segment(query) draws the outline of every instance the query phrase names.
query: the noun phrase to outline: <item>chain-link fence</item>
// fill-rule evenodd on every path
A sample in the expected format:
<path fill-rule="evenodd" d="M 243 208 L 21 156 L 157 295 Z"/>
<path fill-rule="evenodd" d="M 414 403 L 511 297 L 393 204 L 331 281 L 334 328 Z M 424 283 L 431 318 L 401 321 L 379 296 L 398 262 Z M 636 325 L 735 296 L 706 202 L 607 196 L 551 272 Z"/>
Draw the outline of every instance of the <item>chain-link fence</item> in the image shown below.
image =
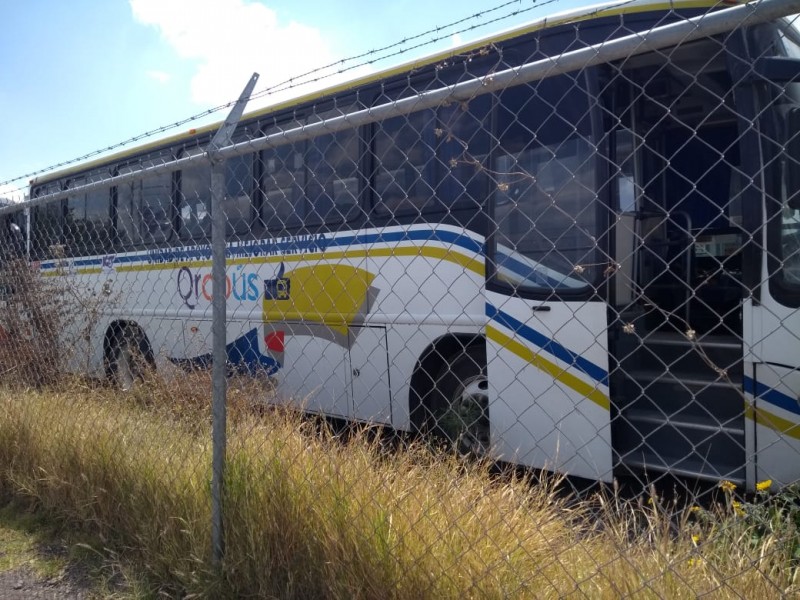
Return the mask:
<path fill-rule="evenodd" d="M 3 251 L 3 379 L 47 385 L 66 372 L 108 378 L 128 393 L 114 410 L 162 438 L 188 436 L 189 446 L 135 446 L 139 455 L 166 453 L 168 480 L 186 490 L 205 486 L 211 436 L 202 423 L 199 434 L 166 406 L 191 398 L 204 408 L 215 393 L 212 507 L 200 501 L 186 521 L 204 521 L 219 562 L 225 553 L 228 586 L 257 579 L 247 563 L 260 554 L 273 577 L 256 592 L 278 595 L 662 595 L 795 593 L 799 521 L 787 492 L 800 476 L 800 93 L 800 32 L 790 14 L 800 11 L 796 0 L 768 0 L 742 6 L 657 6 L 638 1 L 578 11 L 241 118 L 225 144 L 212 127 L 40 178 L 31 184 L 31 203 L 0 210 Z M 566 474 L 563 489 L 585 489 L 588 481 L 617 482 L 579 509 L 550 483 L 476 475 L 484 461 Z M 286 406 L 335 419 L 327 426 L 283 414 Z M 127 474 L 115 461 L 139 434 L 110 441 L 112 467 Z M 101 424 L 76 419 L 71 409 L 58 417 L 88 435 Z M 128 414 L 124 398 L 145 400 L 148 411 Z M 285 575 L 289 564 L 305 565 L 308 579 Z M 226 424 L 227 404 L 247 408 Z M 632 503 L 623 502 L 619 484 L 634 490 Z M 661 494 L 669 486 L 680 490 L 668 504 Z M 346 423 L 365 424 L 368 434 L 356 434 Z M 157 472 L 140 476 L 158 486 Z"/>

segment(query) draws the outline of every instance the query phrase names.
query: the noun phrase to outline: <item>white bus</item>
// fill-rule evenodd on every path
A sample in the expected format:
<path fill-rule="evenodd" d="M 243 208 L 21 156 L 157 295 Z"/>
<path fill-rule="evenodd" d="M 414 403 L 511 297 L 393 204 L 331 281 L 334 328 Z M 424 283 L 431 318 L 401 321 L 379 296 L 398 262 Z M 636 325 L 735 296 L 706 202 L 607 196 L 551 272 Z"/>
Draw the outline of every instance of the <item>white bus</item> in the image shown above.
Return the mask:
<path fill-rule="evenodd" d="M 233 368 L 272 377 L 281 401 L 298 402 L 305 410 L 442 437 L 464 450 L 515 463 L 607 481 L 620 474 L 667 473 L 752 486 L 765 479 L 784 485 L 800 477 L 800 202 L 799 197 L 800 39 L 791 19 L 779 19 L 680 44 L 504 87 L 495 91 L 229 158 L 226 167 L 228 358 Z M 157 367 L 207 367 L 211 356 L 210 166 L 204 160 L 62 197 L 69 189 L 203 152 L 215 130 L 211 126 L 40 178 L 32 182 L 27 217 L 9 208 L 0 215 L 24 228 L 26 253 L 43 274 L 114 299 L 93 319 L 85 346 L 91 371 L 131 383 L 133 353 Z M 252 140 L 505 70 L 725 7 L 710 2 L 634 0 L 572 11 L 243 117 L 233 142 Z"/>

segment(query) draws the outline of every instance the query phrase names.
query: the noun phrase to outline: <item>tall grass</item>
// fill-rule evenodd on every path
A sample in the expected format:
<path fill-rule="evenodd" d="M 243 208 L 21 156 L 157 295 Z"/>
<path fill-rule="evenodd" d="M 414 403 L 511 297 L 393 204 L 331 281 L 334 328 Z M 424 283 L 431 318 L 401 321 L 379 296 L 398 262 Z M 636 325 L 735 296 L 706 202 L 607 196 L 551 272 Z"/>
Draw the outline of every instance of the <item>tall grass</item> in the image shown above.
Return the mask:
<path fill-rule="evenodd" d="M 232 390 L 225 502 L 226 557 L 220 572 L 210 564 L 210 439 L 206 379 L 202 375 L 121 397 L 109 390 L 72 387 L 67 391 L 0 391 L 0 485 L 5 494 L 26 499 L 39 510 L 91 537 L 98 551 L 121 556 L 147 576 L 155 590 L 206 597 L 355 598 L 583 597 L 616 598 L 624 594 L 642 597 L 776 597 L 797 592 L 795 546 L 797 533 L 784 526 L 758 527 L 730 503 L 682 512 L 654 497 L 651 503 L 631 504 L 609 495 L 578 502 L 558 491 L 556 478 L 533 483 L 520 476 L 492 477 L 484 464 L 468 463 L 413 445 L 398 451 L 386 451 L 379 435 L 355 434 L 343 440 L 315 422 L 285 411 L 269 410 L 255 415 L 247 401 L 253 390 Z"/>

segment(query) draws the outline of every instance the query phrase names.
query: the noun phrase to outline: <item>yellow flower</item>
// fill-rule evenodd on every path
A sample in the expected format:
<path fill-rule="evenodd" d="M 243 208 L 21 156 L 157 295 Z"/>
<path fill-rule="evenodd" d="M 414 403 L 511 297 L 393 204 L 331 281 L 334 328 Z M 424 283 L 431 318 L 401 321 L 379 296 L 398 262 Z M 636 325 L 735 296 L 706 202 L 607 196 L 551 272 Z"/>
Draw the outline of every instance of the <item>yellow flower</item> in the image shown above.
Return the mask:
<path fill-rule="evenodd" d="M 767 479 L 756 484 L 756 490 L 759 491 L 764 491 L 769 490 L 772 485 L 772 481 L 771 479 Z"/>
<path fill-rule="evenodd" d="M 699 543 L 701 539 L 700 535 L 696 534 L 693 534 L 691 538 L 694 545 L 697 546 Z"/>
<path fill-rule="evenodd" d="M 689 558 L 688 565 L 691 567 L 701 566 L 703 563 L 703 559 L 699 557 Z"/>
<path fill-rule="evenodd" d="M 719 483 L 719 486 L 724 492 L 729 493 L 733 492 L 736 488 L 735 484 L 727 480 L 724 480 Z"/>
<path fill-rule="evenodd" d="M 737 501 L 732 501 L 731 505 L 734 510 L 735 514 L 736 514 L 740 516 L 744 516 L 745 514 L 744 510 L 741 507 L 741 503 Z"/>
<path fill-rule="evenodd" d="M 695 513 L 699 512 L 702 510 L 700 506 L 695 505 L 690 508 L 690 512 Z"/>

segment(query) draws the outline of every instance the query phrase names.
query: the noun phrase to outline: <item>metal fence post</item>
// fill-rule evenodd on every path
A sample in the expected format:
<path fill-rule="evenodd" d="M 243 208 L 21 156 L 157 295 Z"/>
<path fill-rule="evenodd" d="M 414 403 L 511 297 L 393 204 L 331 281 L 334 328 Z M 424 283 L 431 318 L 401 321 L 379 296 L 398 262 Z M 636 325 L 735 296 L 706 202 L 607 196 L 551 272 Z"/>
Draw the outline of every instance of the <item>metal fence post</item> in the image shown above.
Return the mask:
<path fill-rule="evenodd" d="M 212 283 L 214 292 L 212 298 L 212 470 L 211 500 L 212 504 L 212 562 L 219 568 L 224 555 L 223 510 L 222 502 L 226 445 L 226 372 L 227 368 L 226 335 L 226 295 L 217 291 L 226 289 L 226 217 L 223 207 L 225 192 L 225 159 L 219 152 L 220 148 L 231 143 L 233 133 L 258 78 L 258 74 L 254 73 L 227 118 L 210 143 L 207 152 L 211 165 L 212 261 Z"/>

